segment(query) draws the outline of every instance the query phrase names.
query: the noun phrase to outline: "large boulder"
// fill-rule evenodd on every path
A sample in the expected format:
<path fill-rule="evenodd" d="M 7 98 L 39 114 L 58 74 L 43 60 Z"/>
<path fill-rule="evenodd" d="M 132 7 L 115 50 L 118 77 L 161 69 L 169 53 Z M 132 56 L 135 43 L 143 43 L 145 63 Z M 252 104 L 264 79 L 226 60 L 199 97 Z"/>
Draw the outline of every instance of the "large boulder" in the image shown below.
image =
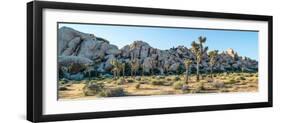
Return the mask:
<path fill-rule="evenodd" d="M 104 70 L 109 71 L 111 70 L 113 66 L 112 67 L 111 61 L 115 59 L 116 59 L 114 55 L 108 55 L 105 57 L 106 61 L 104 64 Z"/>
<path fill-rule="evenodd" d="M 64 51 L 65 50 L 68 48 L 69 43 L 73 43 L 73 40 L 78 38 L 80 38 L 80 40 L 91 39 L 95 40 L 95 36 L 91 34 L 83 33 L 68 27 L 61 27 L 58 32 L 58 53 L 61 55 Z M 74 42 L 78 42 L 77 40 Z"/>
<path fill-rule="evenodd" d="M 87 65 L 88 64 L 92 64 L 93 62 L 93 61 L 89 59 L 84 57 L 70 56 L 60 56 L 59 55 L 58 60 L 59 65 L 64 66 L 69 66 L 69 65 L 74 63 L 77 64 L 83 64 Z"/>
<path fill-rule="evenodd" d="M 148 43 L 141 41 L 134 41 L 132 44 L 128 45 L 124 46 L 126 47 L 121 48 L 122 56 L 126 57 L 135 58 L 139 58 L 143 59 L 150 56 L 150 54 L 154 53 L 154 51 L 155 49 L 151 47 Z"/>
<path fill-rule="evenodd" d="M 169 71 L 171 71 L 176 72 L 178 69 L 180 64 L 179 63 L 175 63 L 173 64 L 169 67 Z"/>
<path fill-rule="evenodd" d="M 108 44 L 103 43 L 101 50 L 102 50 L 108 55 L 118 55 L 122 52 L 118 49 L 118 47 L 114 45 Z"/>
<path fill-rule="evenodd" d="M 67 56 L 74 55 L 76 53 L 76 49 L 80 42 L 81 42 L 81 38 L 80 37 L 76 37 L 72 39 L 68 42 L 68 43 L 64 51 L 63 51 L 61 55 L 63 56 Z"/>

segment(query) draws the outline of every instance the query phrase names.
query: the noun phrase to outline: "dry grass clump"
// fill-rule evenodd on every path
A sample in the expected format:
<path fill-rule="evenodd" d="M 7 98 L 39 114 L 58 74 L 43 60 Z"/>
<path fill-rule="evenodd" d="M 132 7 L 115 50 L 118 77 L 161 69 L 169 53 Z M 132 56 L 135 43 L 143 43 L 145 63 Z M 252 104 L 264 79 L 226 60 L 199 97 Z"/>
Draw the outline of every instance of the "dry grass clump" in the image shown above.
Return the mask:
<path fill-rule="evenodd" d="M 121 78 L 117 80 L 116 83 L 118 85 L 122 85 L 126 83 L 126 80 L 123 78 Z"/>
<path fill-rule="evenodd" d="M 132 83 L 136 80 L 131 79 L 127 79 L 128 84 L 129 83 Z"/>
<path fill-rule="evenodd" d="M 179 81 L 180 79 L 180 77 L 178 76 L 174 76 L 173 79 L 173 81 Z"/>
<path fill-rule="evenodd" d="M 242 76 L 239 76 L 235 78 L 236 81 L 245 80 L 246 80 L 246 78 Z"/>
<path fill-rule="evenodd" d="M 136 89 L 139 89 L 141 85 L 140 83 L 137 83 L 135 86 Z"/>
<path fill-rule="evenodd" d="M 88 83 L 83 89 L 84 95 L 87 96 L 93 96 L 101 92 L 104 88 L 104 84 L 102 83 Z"/>
<path fill-rule="evenodd" d="M 64 91 L 68 90 L 68 88 L 64 86 L 60 86 L 59 89 L 60 91 Z"/>
<path fill-rule="evenodd" d="M 173 88 L 176 89 L 182 89 L 182 88 L 184 84 L 183 82 L 176 82 L 173 84 Z"/>
<path fill-rule="evenodd" d="M 150 84 L 155 85 L 164 85 L 165 81 L 159 80 L 154 80 L 150 82 L 152 83 Z"/>
<path fill-rule="evenodd" d="M 98 94 L 98 96 L 105 97 L 116 97 L 125 96 L 125 92 L 123 88 L 119 87 L 115 87 L 117 88 L 111 88 L 105 89 Z"/>
<path fill-rule="evenodd" d="M 167 81 L 172 81 L 172 79 L 170 78 L 166 78 Z"/>
<path fill-rule="evenodd" d="M 215 88 L 223 88 L 224 87 L 224 83 L 222 82 L 214 82 L 212 83 Z"/>
<path fill-rule="evenodd" d="M 234 78 L 230 78 L 230 79 L 225 81 L 225 84 L 234 84 L 239 82 L 239 80 L 235 80 Z"/>

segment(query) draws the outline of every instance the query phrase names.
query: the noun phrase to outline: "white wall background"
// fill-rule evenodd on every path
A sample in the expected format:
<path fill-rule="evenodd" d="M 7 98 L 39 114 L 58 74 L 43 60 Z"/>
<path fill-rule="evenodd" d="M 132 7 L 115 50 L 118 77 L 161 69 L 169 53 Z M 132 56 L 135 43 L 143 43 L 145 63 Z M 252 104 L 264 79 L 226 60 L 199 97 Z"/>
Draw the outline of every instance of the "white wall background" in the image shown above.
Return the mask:
<path fill-rule="evenodd" d="M 198 0 L 152 0 L 80 0 L 80 2 L 89 1 L 99 4 L 134 6 L 163 8 L 207 11 L 237 13 L 254 14 L 259 14 L 274 15 L 274 52 L 274 108 L 246 109 L 241 110 L 205 112 L 162 115 L 144 116 L 130 117 L 89 120 L 70 121 L 76 123 L 88 123 L 92 122 L 107 123 L 117 122 L 128 123 L 159 122 L 163 123 L 180 122 L 213 123 L 211 122 L 222 123 L 232 123 L 247 122 L 251 123 L 253 122 L 257 123 L 262 122 L 280 122 L 281 120 L 280 116 L 281 112 L 281 100 L 280 96 L 281 90 L 281 77 L 278 75 L 281 74 L 281 59 L 277 52 L 281 52 L 281 43 L 277 40 L 281 40 L 281 37 L 277 34 L 281 33 L 281 25 L 280 2 L 276 0 Z M 14 123 L 28 123 L 25 119 L 26 105 L 26 3 L 30 0 L 6 0 L 1 2 L 0 7 L 1 11 L 0 12 L 1 17 L 0 22 L 0 53 L 1 57 L 0 62 L 0 99 L 1 97 L 0 106 L 0 122 L 3 123 L 9 122 Z M 65 1 L 72 1 L 70 0 L 62 0 Z"/>

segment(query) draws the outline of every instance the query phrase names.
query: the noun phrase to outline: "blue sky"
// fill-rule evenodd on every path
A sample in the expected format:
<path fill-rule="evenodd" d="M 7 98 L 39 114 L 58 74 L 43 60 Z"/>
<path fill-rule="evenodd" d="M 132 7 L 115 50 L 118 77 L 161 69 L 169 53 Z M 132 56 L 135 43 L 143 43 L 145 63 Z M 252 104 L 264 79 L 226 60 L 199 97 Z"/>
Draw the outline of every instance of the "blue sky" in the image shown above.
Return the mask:
<path fill-rule="evenodd" d="M 179 45 L 183 45 L 189 48 L 191 47 L 191 42 L 198 39 L 199 36 L 203 36 L 207 37 L 206 47 L 207 45 L 210 50 L 219 50 L 220 52 L 225 51 L 229 48 L 231 48 L 238 52 L 239 56 L 246 56 L 258 60 L 258 32 L 248 31 L 241 31 L 219 30 L 196 29 L 180 28 L 170 28 L 148 27 L 121 26 L 87 24 L 79 24 L 59 23 L 59 28 L 65 26 L 69 27 L 82 32 L 87 33 L 93 34 L 96 36 L 104 38 L 110 41 L 110 43 L 115 45 L 121 48 L 126 45 L 131 43 L 136 40 L 141 40 L 146 42 L 155 48 L 162 49 L 162 50 L 172 48 L 173 46 L 176 47 Z"/>

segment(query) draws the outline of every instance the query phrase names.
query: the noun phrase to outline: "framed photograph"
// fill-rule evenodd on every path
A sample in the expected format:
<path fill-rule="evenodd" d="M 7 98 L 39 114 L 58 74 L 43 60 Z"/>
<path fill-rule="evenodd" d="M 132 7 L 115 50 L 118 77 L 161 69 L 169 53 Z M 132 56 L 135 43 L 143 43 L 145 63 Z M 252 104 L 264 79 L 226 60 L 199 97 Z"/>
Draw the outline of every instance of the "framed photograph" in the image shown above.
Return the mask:
<path fill-rule="evenodd" d="M 146 115 L 207 111 L 266 107 L 272 107 L 272 29 L 273 21 L 272 16 L 192 11 L 151 8 L 117 6 L 54 2 L 36 1 L 27 3 L 27 120 L 35 122 L 69 120 Z"/>

